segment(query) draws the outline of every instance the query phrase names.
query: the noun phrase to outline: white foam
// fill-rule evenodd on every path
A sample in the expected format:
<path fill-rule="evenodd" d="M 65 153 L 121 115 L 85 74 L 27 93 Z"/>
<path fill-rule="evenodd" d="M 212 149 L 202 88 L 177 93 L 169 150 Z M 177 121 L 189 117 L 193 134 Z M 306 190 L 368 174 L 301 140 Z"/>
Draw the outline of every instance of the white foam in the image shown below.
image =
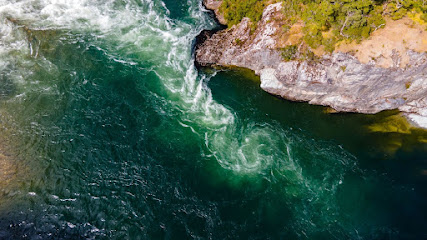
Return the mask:
<path fill-rule="evenodd" d="M 164 96 L 173 100 L 173 106 L 177 106 L 183 114 L 182 119 L 193 131 L 207 131 L 209 138 L 207 142 L 209 147 L 223 167 L 240 172 L 262 172 L 274 161 L 274 155 L 269 156 L 260 153 L 264 146 L 277 144 L 272 141 L 257 146 L 260 137 L 269 135 L 272 130 L 264 128 L 236 130 L 238 119 L 230 110 L 215 101 L 204 79 L 199 77 L 192 60 L 191 51 L 191 43 L 201 29 L 194 29 L 194 25 L 173 20 L 168 17 L 169 12 L 164 2 L 142 1 L 143 8 L 128 2 L 113 9 L 114 1 L 64 0 L 40 0 L 37 5 L 34 0 L 26 0 L 18 2 L 10 2 L 0 9 L 0 12 L 16 9 L 10 13 L 14 19 L 23 19 L 35 28 L 44 28 L 67 29 L 80 32 L 90 32 L 96 35 L 101 44 L 105 41 L 115 42 L 114 48 L 104 44 L 103 50 L 112 60 L 123 63 L 136 64 L 133 60 L 124 59 L 119 55 L 124 50 L 133 53 L 137 52 L 142 60 L 147 61 L 156 66 L 153 70 L 160 79 L 171 96 Z M 206 16 L 200 11 L 201 5 L 189 0 L 190 12 L 195 22 L 201 21 L 208 22 Z M 241 134 L 244 141 L 237 140 L 236 136 Z M 52 90 L 47 87 L 43 90 Z"/>
<path fill-rule="evenodd" d="M 324 171 L 331 174 L 317 178 L 309 177 L 304 173 L 300 160 L 294 156 L 292 151 L 300 146 L 300 142 L 295 143 L 288 139 L 286 132 L 279 126 L 247 124 L 232 111 L 214 100 L 211 91 L 205 84 L 209 79 L 199 76 L 194 66 L 191 51 L 192 41 L 203 28 L 215 24 L 202 12 L 201 1 L 195 0 L 188 0 L 190 18 L 185 21 L 171 20 L 164 2 L 143 0 L 141 7 L 131 2 L 123 1 L 124 5 L 113 7 L 116 1 L 108 0 L 26 0 L 18 1 L 0 0 L 0 70 L 7 68 L 16 59 L 23 62 L 31 53 L 24 35 L 13 28 L 12 24 L 3 21 L 5 16 L 10 16 L 23 22 L 36 29 L 61 29 L 93 36 L 93 45 L 110 57 L 113 61 L 136 65 L 140 62 L 149 63 L 165 91 L 164 99 L 167 106 L 158 111 L 176 111 L 180 113 L 178 121 L 182 127 L 189 128 L 196 134 L 204 136 L 206 150 L 202 154 L 208 158 L 215 158 L 221 167 L 240 176 L 268 176 L 271 181 L 279 177 L 286 180 L 288 184 L 283 190 L 287 198 L 296 197 L 314 202 L 322 201 L 325 208 L 321 211 L 330 212 L 327 208 L 329 201 L 334 201 L 333 192 L 341 182 L 344 171 L 341 167 L 347 163 L 339 157 L 330 155 L 327 149 L 322 151 L 313 146 L 305 146 L 306 150 L 318 153 L 312 155 L 313 161 L 319 159 L 328 169 Z M 29 85 L 30 73 L 23 68 L 14 75 L 14 81 Z M 51 73 L 56 73 L 55 65 L 38 55 L 33 61 L 40 63 Z M 261 74 L 271 82 L 268 87 L 276 84 L 273 74 L 270 70 Z M 302 214 L 306 213 L 305 202 L 297 206 L 294 214 Z M 126 54 L 138 57 L 126 59 Z M 310 217 L 300 217 L 305 221 Z M 301 225 L 310 224 L 302 221 Z M 51 91 L 55 89 L 40 88 Z M 26 96 L 21 91 L 20 96 Z M 74 199 L 64 199 L 69 202 Z"/>

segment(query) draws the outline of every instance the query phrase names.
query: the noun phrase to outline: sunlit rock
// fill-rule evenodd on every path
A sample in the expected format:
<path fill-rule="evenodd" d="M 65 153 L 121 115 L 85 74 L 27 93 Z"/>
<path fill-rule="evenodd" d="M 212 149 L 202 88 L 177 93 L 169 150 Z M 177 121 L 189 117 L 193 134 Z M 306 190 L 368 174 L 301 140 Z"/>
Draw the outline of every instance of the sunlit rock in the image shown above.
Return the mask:
<path fill-rule="evenodd" d="M 250 18 L 245 18 L 238 24 L 207 37 L 205 41 L 199 43 L 196 49 L 196 62 L 201 66 L 235 66 L 251 69 L 261 77 L 261 88 L 270 93 L 293 101 L 306 101 L 311 104 L 328 106 L 340 112 L 354 112 L 372 114 L 386 110 L 399 109 L 414 125 L 427 129 L 427 54 L 418 52 L 409 48 L 398 54 L 405 54 L 405 62 L 411 64 L 386 68 L 372 61 L 366 63 L 349 53 L 335 52 L 329 55 L 323 55 L 313 60 L 285 61 L 282 56 L 281 48 L 285 41 L 281 38 L 284 34 L 282 26 L 282 3 L 278 3 L 267 6 L 255 30 L 251 26 Z"/>

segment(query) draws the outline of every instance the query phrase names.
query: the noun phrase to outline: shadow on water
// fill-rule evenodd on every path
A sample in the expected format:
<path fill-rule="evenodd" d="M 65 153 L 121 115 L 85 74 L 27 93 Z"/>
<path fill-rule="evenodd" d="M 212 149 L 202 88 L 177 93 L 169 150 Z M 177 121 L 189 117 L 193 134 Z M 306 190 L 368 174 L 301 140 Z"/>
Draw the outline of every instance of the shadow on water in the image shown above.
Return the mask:
<path fill-rule="evenodd" d="M 427 209 L 427 205 L 419 200 L 427 197 L 427 192 L 424 187 L 427 182 L 427 131 L 412 127 L 404 117 L 400 116 L 398 111 L 386 111 L 373 115 L 350 113 L 327 113 L 331 112 L 325 107 L 287 101 L 270 95 L 259 88 L 259 78 L 250 71 L 238 69 L 219 71 L 209 82 L 208 86 L 212 89 L 213 97 L 220 103 L 234 110 L 241 119 L 260 122 L 272 122 L 306 139 L 317 139 L 311 143 L 323 142 L 330 146 L 337 146 L 355 156 L 358 171 L 352 170 L 345 173 L 342 183 L 338 188 L 334 198 L 338 203 L 330 202 L 329 207 L 337 206 L 340 208 L 341 220 L 343 224 L 352 222 L 355 226 L 359 226 L 353 236 L 340 236 L 344 238 L 357 238 L 358 234 L 374 239 L 390 238 L 392 236 L 403 236 L 402 231 L 409 236 L 423 236 L 422 230 L 426 225 L 426 221 L 418 209 Z M 303 167 L 304 171 L 312 171 L 313 165 L 322 159 L 318 159 Z M 330 233 L 320 232 L 316 235 L 311 235 L 319 239 L 327 239 Z M 319 170 L 325 173 L 330 171 L 319 166 Z M 410 207 L 412 202 L 416 203 L 417 207 Z M 272 192 L 280 192 L 284 189 L 277 189 Z M 323 166 L 332 166 L 326 162 Z M 352 229 L 352 225 L 343 228 Z M 322 150 L 322 146 L 315 151 Z M 204 70 L 211 74 L 210 70 Z M 295 233 L 291 231 L 290 236 Z M 303 237 L 299 234 L 297 238 Z"/>
<path fill-rule="evenodd" d="M 238 69 L 234 70 L 219 71 L 217 75 L 210 80 L 209 85 L 216 99 L 231 108 L 236 109 L 236 113 L 244 119 L 254 119 L 260 121 L 266 119 L 278 123 L 285 129 L 292 129 L 312 137 L 334 142 L 341 145 L 354 154 L 363 158 L 382 158 L 380 157 L 393 158 L 398 151 L 407 151 L 426 150 L 427 131 L 411 126 L 408 122 L 397 110 L 385 111 L 372 115 L 352 113 L 330 113 L 329 108 L 321 106 L 315 106 L 304 103 L 293 102 L 272 96 L 259 88 L 259 77 L 255 76 L 252 71 Z"/>
<path fill-rule="evenodd" d="M 25 92 L 24 96 L 4 103 L 4 111 L 11 114 L 1 116 L 8 129 L 13 128 L 14 149 L 18 149 L 17 158 L 34 173 L 19 184 L 18 191 L 3 196 L 15 205 L 0 215 L 0 238 L 20 238 L 24 237 L 76 239 L 80 238 L 183 239 L 281 239 L 345 239 L 363 237 L 370 239 L 382 239 L 404 233 L 421 236 L 425 223 L 422 214 L 427 207 L 422 201 L 427 195 L 425 188 L 425 172 L 417 170 L 427 169 L 425 158 L 425 144 L 415 139 L 424 139 L 424 132 L 409 128 L 394 117 L 396 112 L 386 112 L 376 115 L 346 114 L 327 114 L 324 107 L 285 101 L 272 96 L 260 90 L 258 80 L 251 72 L 233 71 L 220 72 L 207 83 L 216 101 L 228 107 L 240 119 L 237 127 L 260 123 L 275 127 L 277 135 L 265 136 L 293 146 L 293 152 L 286 153 L 286 146 L 277 147 L 283 152 L 272 171 L 239 176 L 231 170 L 224 170 L 212 156 L 203 155 L 205 139 L 179 124 L 179 109 L 172 108 L 161 87 L 160 79 L 143 60 L 134 65 L 118 61 L 110 56 L 100 47 L 93 47 L 90 35 L 75 35 L 65 32 L 50 32 L 28 29 L 38 45 L 32 52 L 38 61 L 29 64 L 34 71 L 27 78 L 31 83 L 17 87 L 13 95 Z M 397 127 L 385 127 L 380 123 L 392 121 Z M 176 3 L 177 7 L 182 11 L 186 4 Z M 391 138 L 393 143 L 382 147 Z"/>

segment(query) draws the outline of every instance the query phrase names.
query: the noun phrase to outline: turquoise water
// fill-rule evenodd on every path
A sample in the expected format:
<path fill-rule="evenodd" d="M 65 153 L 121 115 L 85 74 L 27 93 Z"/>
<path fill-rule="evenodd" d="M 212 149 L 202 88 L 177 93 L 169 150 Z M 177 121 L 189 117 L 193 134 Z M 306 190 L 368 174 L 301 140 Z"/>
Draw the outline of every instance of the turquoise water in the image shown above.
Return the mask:
<path fill-rule="evenodd" d="M 421 130 L 411 129 L 398 121 L 400 128 L 389 131 L 390 119 L 395 119 L 396 112 L 386 112 L 371 116 L 355 114 L 328 114 L 323 107 L 281 100 L 260 91 L 258 79 L 250 72 L 239 70 L 215 71 L 207 69 L 198 71 L 195 67 L 192 54 L 195 38 L 201 30 L 216 28 L 216 24 L 198 0 L 180 1 L 147 1 L 30 0 L 12 1 L 0 0 L 0 190 L 0 239 L 328 239 L 421 239 L 426 237 L 427 133 Z"/>

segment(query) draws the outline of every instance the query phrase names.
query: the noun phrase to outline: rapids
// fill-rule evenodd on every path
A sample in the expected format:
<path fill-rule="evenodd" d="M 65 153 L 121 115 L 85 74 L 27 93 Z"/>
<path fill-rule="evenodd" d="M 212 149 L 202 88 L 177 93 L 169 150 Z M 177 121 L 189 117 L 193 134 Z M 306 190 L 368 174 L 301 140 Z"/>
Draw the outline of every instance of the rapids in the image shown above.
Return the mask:
<path fill-rule="evenodd" d="M 426 132 L 404 126 L 405 131 L 372 131 L 372 124 L 386 122 L 395 112 L 388 112 L 373 116 L 353 114 L 326 115 L 324 108 L 281 100 L 260 91 L 256 76 L 241 70 L 215 71 L 199 71 L 194 67 L 193 50 L 196 36 L 203 30 L 218 27 L 199 0 L 177 1 L 159 0 L 0 0 L 0 170 L 2 182 L 0 196 L 0 239 L 11 239 L 104 239 L 356 239 L 425 238 L 426 212 Z"/>

